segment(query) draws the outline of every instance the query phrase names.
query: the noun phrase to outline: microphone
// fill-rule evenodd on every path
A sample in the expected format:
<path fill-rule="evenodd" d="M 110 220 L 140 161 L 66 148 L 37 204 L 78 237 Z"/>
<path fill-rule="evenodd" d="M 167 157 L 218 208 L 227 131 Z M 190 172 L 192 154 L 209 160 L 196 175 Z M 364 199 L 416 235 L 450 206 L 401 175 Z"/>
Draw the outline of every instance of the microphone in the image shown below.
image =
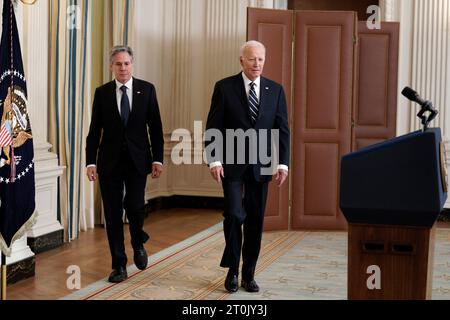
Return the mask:
<path fill-rule="evenodd" d="M 401 92 L 403 96 L 412 101 L 418 103 L 421 107 L 421 109 L 417 115 L 422 121 L 423 127 L 424 125 L 423 131 L 427 130 L 428 124 L 435 118 L 438 113 L 438 112 L 433 106 L 431 101 L 425 100 L 419 96 L 419 94 L 414 90 L 409 87 L 405 87 Z M 423 114 L 428 111 L 429 113 L 428 117 Z"/>
<path fill-rule="evenodd" d="M 409 87 L 405 87 L 402 91 L 401 93 L 408 99 L 421 105 L 422 106 L 424 105 L 429 102 L 421 98 L 417 92 Z"/>

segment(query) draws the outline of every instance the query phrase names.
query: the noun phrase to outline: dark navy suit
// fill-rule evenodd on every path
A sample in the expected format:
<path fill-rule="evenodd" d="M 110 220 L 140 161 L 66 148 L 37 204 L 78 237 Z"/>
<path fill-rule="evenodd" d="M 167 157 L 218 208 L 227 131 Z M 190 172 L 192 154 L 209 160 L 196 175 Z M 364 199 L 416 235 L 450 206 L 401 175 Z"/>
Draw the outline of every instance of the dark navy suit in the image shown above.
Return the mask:
<path fill-rule="evenodd" d="M 121 116 L 118 108 L 116 94 L 116 81 L 111 81 L 96 89 L 93 104 L 92 115 L 89 132 L 86 141 L 86 165 L 95 164 L 97 168 L 104 207 L 105 218 L 108 238 L 112 259 L 112 268 L 125 267 L 127 262 L 124 245 L 123 224 L 122 217 L 124 207 L 128 218 L 131 237 L 133 247 L 138 247 L 147 241 L 149 237 L 143 230 L 145 195 L 145 188 L 148 174 L 152 172 L 152 163 L 156 161 L 163 164 L 163 147 L 164 143 L 161 119 L 155 89 L 151 83 L 133 78 L 132 87 L 132 106 L 126 127 L 122 123 Z M 123 194 L 124 184 L 126 191 L 125 198 L 123 201 Z"/>
<path fill-rule="evenodd" d="M 223 133 L 224 148 L 208 157 L 208 163 L 219 161 L 223 164 L 224 174 L 222 181 L 225 201 L 224 222 L 224 232 L 226 244 L 220 266 L 238 270 L 241 252 L 242 248 L 243 265 L 242 274 L 244 280 L 252 280 L 257 261 L 259 255 L 267 193 L 268 183 L 272 179 L 272 174 L 262 175 L 260 170 L 268 165 L 261 162 L 259 158 L 254 163 L 249 155 L 251 148 L 255 148 L 258 155 L 261 147 L 259 142 L 262 135 L 266 135 L 267 149 L 263 153 L 271 156 L 270 129 L 279 129 L 279 145 L 278 154 L 279 164 L 289 165 L 289 154 L 290 134 L 288 125 L 286 99 L 282 86 L 264 77 L 260 77 L 259 111 L 256 123 L 252 121 L 242 73 L 221 80 L 216 83 L 213 94 L 206 129 L 216 129 Z M 246 131 L 253 128 L 258 132 L 257 141 L 250 142 L 247 139 L 242 150 L 235 146 L 234 151 L 234 157 L 227 156 L 226 146 L 228 141 L 226 133 L 227 129 Z M 237 163 L 237 152 L 246 152 L 245 163 Z M 242 223 L 244 227 L 244 240 L 242 245 Z M 213 142 L 206 141 L 206 146 Z"/>

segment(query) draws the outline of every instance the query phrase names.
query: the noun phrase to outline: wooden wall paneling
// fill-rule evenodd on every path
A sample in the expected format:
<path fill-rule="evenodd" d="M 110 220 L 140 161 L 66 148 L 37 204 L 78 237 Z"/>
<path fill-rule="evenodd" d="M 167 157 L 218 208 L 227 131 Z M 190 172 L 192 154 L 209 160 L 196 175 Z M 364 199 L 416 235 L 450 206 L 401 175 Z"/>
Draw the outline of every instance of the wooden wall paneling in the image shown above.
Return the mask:
<path fill-rule="evenodd" d="M 354 65 L 354 56 L 356 33 L 356 12 L 296 11 L 295 16 L 295 47 L 294 90 L 293 149 L 293 159 L 291 175 L 292 183 L 292 225 L 294 229 L 347 229 L 347 223 L 338 206 L 340 157 L 351 151 L 351 123 Z"/>
<path fill-rule="evenodd" d="M 288 0 L 288 9 L 295 10 L 319 10 L 323 11 L 326 10 L 330 11 L 333 10 L 356 11 L 358 15 L 359 20 L 364 20 L 368 18 L 371 14 L 367 14 L 367 8 L 372 5 L 379 5 L 379 0 L 338 0 L 340 1 L 332 0 Z"/>
<path fill-rule="evenodd" d="M 395 137 L 396 133 L 396 126 L 398 79 L 399 26 L 399 22 L 381 22 L 381 29 L 368 30 L 365 20 L 358 23 L 358 52 L 356 62 L 355 101 L 354 120 L 354 126 L 352 141 L 352 149 L 357 150 L 363 147 Z"/>

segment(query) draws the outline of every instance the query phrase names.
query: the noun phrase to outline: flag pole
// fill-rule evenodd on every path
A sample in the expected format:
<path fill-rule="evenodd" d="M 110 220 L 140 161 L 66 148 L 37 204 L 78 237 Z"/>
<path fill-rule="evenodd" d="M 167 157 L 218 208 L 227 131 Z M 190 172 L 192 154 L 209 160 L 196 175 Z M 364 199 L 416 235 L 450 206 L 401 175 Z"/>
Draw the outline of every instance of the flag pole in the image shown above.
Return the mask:
<path fill-rule="evenodd" d="M 1 296 L 1 300 L 6 300 L 6 296 L 7 278 L 7 274 L 6 257 L 2 251 L 1 256 Z"/>
<path fill-rule="evenodd" d="M 0 300 L 6 300 L 7 275 L 6 257 L 1 250 L 1 283 Z M 13 58 L 13 26 L 12 28 L 13 22 L 13 17 L 14 11 L 12 2 L 10 2 L 10 14 L 9 18 L 10 26 L 10 30 L 11 62 L 11 69 L 14 69 Z M 11 162 L 12 164 L 11 171 L 13 178 L 14 183 L 15 172 L 14 164 L 14 155 Z M 14 86 L 13 75 L 11 73 L 11 107 L 12 105 L 12 95 Z"/>

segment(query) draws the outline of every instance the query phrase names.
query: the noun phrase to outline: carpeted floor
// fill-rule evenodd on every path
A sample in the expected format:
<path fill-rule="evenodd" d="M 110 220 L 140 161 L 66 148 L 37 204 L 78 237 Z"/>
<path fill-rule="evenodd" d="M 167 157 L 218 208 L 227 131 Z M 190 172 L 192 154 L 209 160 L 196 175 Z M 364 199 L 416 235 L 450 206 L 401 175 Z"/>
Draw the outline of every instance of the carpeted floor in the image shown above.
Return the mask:
<path fill-rule="evenodd" d="M 119 284 L 110 284 L 104 279 L 63 298 L 64 299 L 124 300 L 144 300 L 148 299 L 163 300 L 196 300 L 200 299 L 213 300 L 233 299 L 244 300 L 277 299 L 275 300 L 346 299 L 347 293 L 347 232 L 264 232 L 261 255 L 259 259 L 255 277 L 261 288 L 261 292 L 251 294 L 241 290 L 234 294 L 228 294 L 223 287 L 226 270 L 218 266 L 224 246 L 222 224 L 219 224 L 149 258 L 149 267 L 141 272 L 133 266 L 128 267 L 129 279 Z M 437 229 L 434 266 L 433 289 L 433 299 L 450 299 L 450 229 Z"/>

